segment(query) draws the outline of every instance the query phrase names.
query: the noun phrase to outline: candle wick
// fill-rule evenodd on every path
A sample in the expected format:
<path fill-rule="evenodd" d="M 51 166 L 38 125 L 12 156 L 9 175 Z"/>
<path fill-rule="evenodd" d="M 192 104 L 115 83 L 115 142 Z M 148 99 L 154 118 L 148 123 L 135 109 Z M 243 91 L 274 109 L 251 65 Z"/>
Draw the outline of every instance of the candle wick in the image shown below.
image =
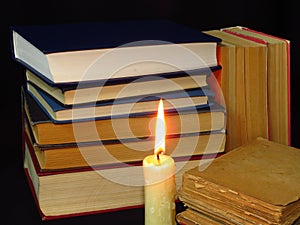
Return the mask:
<path fill-rule="evenodd" d="M 159 150 L 158 150 L 156 155 L 158 163 L 160 160 L 160 159 L 159 155 L 163 153 L 164 152 L 160 147 Z"/>

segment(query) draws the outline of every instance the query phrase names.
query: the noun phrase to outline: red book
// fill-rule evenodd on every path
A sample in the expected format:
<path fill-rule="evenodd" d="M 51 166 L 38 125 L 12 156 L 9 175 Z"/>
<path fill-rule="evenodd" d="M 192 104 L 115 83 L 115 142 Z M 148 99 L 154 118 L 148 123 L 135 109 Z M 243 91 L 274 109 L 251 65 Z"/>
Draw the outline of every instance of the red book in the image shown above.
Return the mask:
<path fill-rule="evenodd" d="M 26 140 L 25 142 L 25 152 L 24 167 L 26 176 L 38 209 L 42 219 L 46 220 L 85 215 L 125 209 L 141 207 L 143 204 L 143 197 L 140 187 L 128 186 L 124 186 L 105 179 L 92 168 L 87 168 L 83 170 L 73 170 L 46 172 L 42 172 L 32 147 Z M 116 170 L 122 170 L 114 168 Z"/>
<path fill-rule="evenodd" d="M 286 39 L 278 37 L 241 26 L 235 26 L 237 27 L 224 28 L 220 30 L 251 41 L 267 45 L 268 49 L 268 64 L 267 71 L 268 75 L 267 80 L 268 89 L 267 98 L 268 105 L 269 137 L 270 140 L 283 144 L 291 145 L 291 108 L 290 104 L 291 100 L 290 91 L 290 41 Z"/>
<path fill-rule="evenodd" d="M 93 167 L 52 171 L 43 172 L 40 167 L 39 162 L 32 146 L 24 134 L 24 167 L 26 176 L 40 214 L 43 220 L 48 220 L 92 214 L 143 207 L 144 203 L 143 186 L 143 176 L 141 163 L 137 163 L 132 165 L 121 163 L 117 165 Z M 205 161 L 210 160 L 218 155 L 209 155 L 194 157 L 184 157 L 176 161 L 176 170 L 175 177 L 177 188 L 181 187 L 181 181 L 183 173 L 187 170 L 199 165 L 200 160 Z"/>

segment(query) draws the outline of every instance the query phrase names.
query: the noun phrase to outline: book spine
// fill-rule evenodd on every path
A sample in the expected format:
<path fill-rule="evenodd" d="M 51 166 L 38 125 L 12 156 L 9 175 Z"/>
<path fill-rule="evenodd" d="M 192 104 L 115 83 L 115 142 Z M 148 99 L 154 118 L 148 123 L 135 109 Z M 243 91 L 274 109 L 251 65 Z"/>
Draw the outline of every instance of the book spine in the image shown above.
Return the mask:
<path fill-rule="evenodd" d="M 291 90 L 291 81 L 290 58 L 290 42 L 288 40 L 284 40 L 286 41 L 287 60 L 287 73 L 288 91 L 289 89 L 288 94 L 288 145 L 291 146 Z"/>

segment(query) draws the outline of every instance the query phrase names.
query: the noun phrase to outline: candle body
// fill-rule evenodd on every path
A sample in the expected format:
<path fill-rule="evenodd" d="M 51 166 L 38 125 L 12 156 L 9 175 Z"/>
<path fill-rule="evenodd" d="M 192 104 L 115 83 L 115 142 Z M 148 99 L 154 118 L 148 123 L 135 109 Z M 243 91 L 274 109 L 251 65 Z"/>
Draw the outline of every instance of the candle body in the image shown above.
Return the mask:
<path fill-rule="evenodd" d="M 175 207 L 176 187 L 174 175 L 175 168 L 175 164 L 173 159 L 169 156 L 165 155 L 160 155 L 159 162 L 156 155 L 152 155 L 147 157 L 143 161 L 143 168 L 145 185 L 144 189 L 145 203 L 145 225 L 175 225 Z"/>

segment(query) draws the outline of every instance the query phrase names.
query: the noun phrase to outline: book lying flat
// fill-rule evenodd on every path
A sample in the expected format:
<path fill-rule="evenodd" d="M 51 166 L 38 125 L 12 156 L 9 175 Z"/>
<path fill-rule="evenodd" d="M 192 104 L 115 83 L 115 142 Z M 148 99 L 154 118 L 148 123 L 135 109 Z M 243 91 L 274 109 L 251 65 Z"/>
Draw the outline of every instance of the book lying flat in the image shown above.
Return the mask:
<path fill-rule="evenodd" d="M 213 97 L 214 93 L 208 89 L 204 89 L 200 88 L 163 93 L 146 96 L 119 99 L 97 102 L 92 102 L 84 104 L 69 106 L 65 106 L 58 102 L 52 97 L 37 87 L 27 82 L 27 88 L 29 93 L 54 123 L 60 123 L 72 122 L 87 120 L 101 119 L 119 117 L 129 116 L 137 114 L 156 113 L 159 100 L 164 99 L 165 106 L 164 107 L 166 112 L 171 111 L 180 111 L 190 109 L 194 110 L 198 108 L 206 108 L 211 104 L 208 97 Z"/>
<path fill-rule="evenodd" d="M 84 103 L 101 101 L 106 100 L 112 100 L 122 98 L 157 94 L 167 92 L 203 87 L 208 86 L 206 79 L 215 71 L 220 70 L 220 67 L 216 67 L 208 70 L 197 70 L 186 73 L 182 71 L 174 73 L 161 74 L 156 76 L 146 76 L 134 77 L 134 79 L 124 79 L 121 81 L 116 82 L 116 79 L 103 82 L 94 82 L 87 85 L 81 85 L 72 83 L 68 83 L 58 86 L 54 86 L 39 78 L 39 76 L 28 70 L 26 72 L 26 81 L 38 87 L 53 97 L 58 101 L 65 105 L 81 104 Z"/>
<path fill-rule="evenodd" d="M 11 26 L 11 38 L 13 58 L 32 71 L 39 75 L 41 78 L 53 83 L 86 82 L 98 80 L 106 80 L 112 78 L 124 78 L 136 76 L 172 72 L 180 70 L 190 70 L 217 66 L 216 46 L 220 39 L 203 33 L 199 31 L 171 21 L 165 20 L 129 20 L 127 21 L 121 21 L 67 24 L 15 26 Z"/>
<path fill-rule="evenodd" d="M 267 140 L 263 138 L 259 138 L 247 144 L 241 146 L 215 159 L 211 164 L 204 168 L 196 167 L 184 173 L 183 178 L 182 186 L 178 193 L 180 199 L 190 208 L 218 221 L 231 224 L 292 224 L 300 215 L 300 150 L 292 147 Z"/>
<path fill-rule="evenodd" d="M 157 114 L 147 114 L 130 116 L 129 118 L 123 117 L 83 121 L 79 122 L 59 123 L 53 123 L 53 122 L 32 97 L 32 96 L 25 91 L 23 92 L 24 104 L 24 109 L 37 143 L 41 145 L 50 144 L 57 144 L 83 142 L 115 140 L 117 139 L 140 138 L 150 137 L 154 131 L 154 124 L 153 119 Z M 223 130 L 225 127 L 226 120 L 225 115 L 225 108 L 217 104 L 213 104 L 212 106 L 189 111 L 177 112 L 172 112 L 166 113 L 166 123 L 168 124 L 167 135 L 204 132 Z"/>
<path fill-rule="evenodd" d="M 83 168 L 93 166 L 116 164 L 120 162 L 134 164 L 140 164 L 143 159 L 147 156 L 153 154 L 153 149 L 155 144 L 153 137 L 142 139 L 117 140 L 109 142 L 101 142 L 97 141 L 85 143 L 56 144 L 48 145 L 40 145 L 35 142 L 30 126 L 24 117 L 25 127 L 25 140 L 27 144 L 32 146 L 40 165 L 41 171 L 47 171 Z M 205 155 L 210 157 L 214 154 L 219 154 L 224 152 L 226 135 L 224 131 L 217 131 L 219 132 L 196 133 L 185 135 L 172 135 L 166 137 L 166 142 L 167 154 L 171 156 L 175 159 L 180 158 L 189 158 L 193 156 L 203 156 Z"/>
<path fill-rule="evenodd" d="M 43 220 L 51 220 L 61 218 L 80 216 L 132 208 L 143 207 L 144 203 L 144 194 L 142 165 L 130 166 L 123 166 L 117 167 L 115 166 L 103 168 L 92 168 L 63 171 L 49 172 L 40 172 L 40 167 L 38 161 L 35 156 L 34 151 L 30 145 L 25 144 L 25 156 L 24 165 L 25 173 L 39 212 Z M 186 171 L 198 165 L 199 163 L 211 159 L 202 159 L 194 159 L 184 160 L 175 162 L 176 169 L 175 176 L 176 187 L 180 187 L 182 180 L 182 174 Z"/>
<path fill-rule="evenodd" d="M 230 225 L 235 225 L 235 223 L 230 221 L 223 218 L 217 217 L 214 215 L 209 215 L 209 213 L 205 214 L 191 208 L 187 208 L 183 211 L 179 212 L 176 216 L 176 221 L 181 225 L 197 225 L 201 224 L 218 225 L 225 225 L 223 224 Z M 286 224 L 293 225 L 299 225 L 300 223 L 300 216 L 297 220 L 292 223 L 290 222 L 284 224 L 288 225 Z M 243 222 L 243 224 L 254 224 L 250 222 L 252 221 L 245 221 L 247 222 Z"/>
<path fill-rule="evenodd" d="M 224 224 L 224 221 L 220 220 L 219 220 L 216 218 L 211 218 L 207 215 L 199 212 L 190 208 L 188 208 L 183 211 L 176 214 L 176 221 L 181 225 L 196 225 L 203 224 L 216 225 L 220 225 Z M 231 223 L 226 221 L 228 225 L 229 224 Z"/>

